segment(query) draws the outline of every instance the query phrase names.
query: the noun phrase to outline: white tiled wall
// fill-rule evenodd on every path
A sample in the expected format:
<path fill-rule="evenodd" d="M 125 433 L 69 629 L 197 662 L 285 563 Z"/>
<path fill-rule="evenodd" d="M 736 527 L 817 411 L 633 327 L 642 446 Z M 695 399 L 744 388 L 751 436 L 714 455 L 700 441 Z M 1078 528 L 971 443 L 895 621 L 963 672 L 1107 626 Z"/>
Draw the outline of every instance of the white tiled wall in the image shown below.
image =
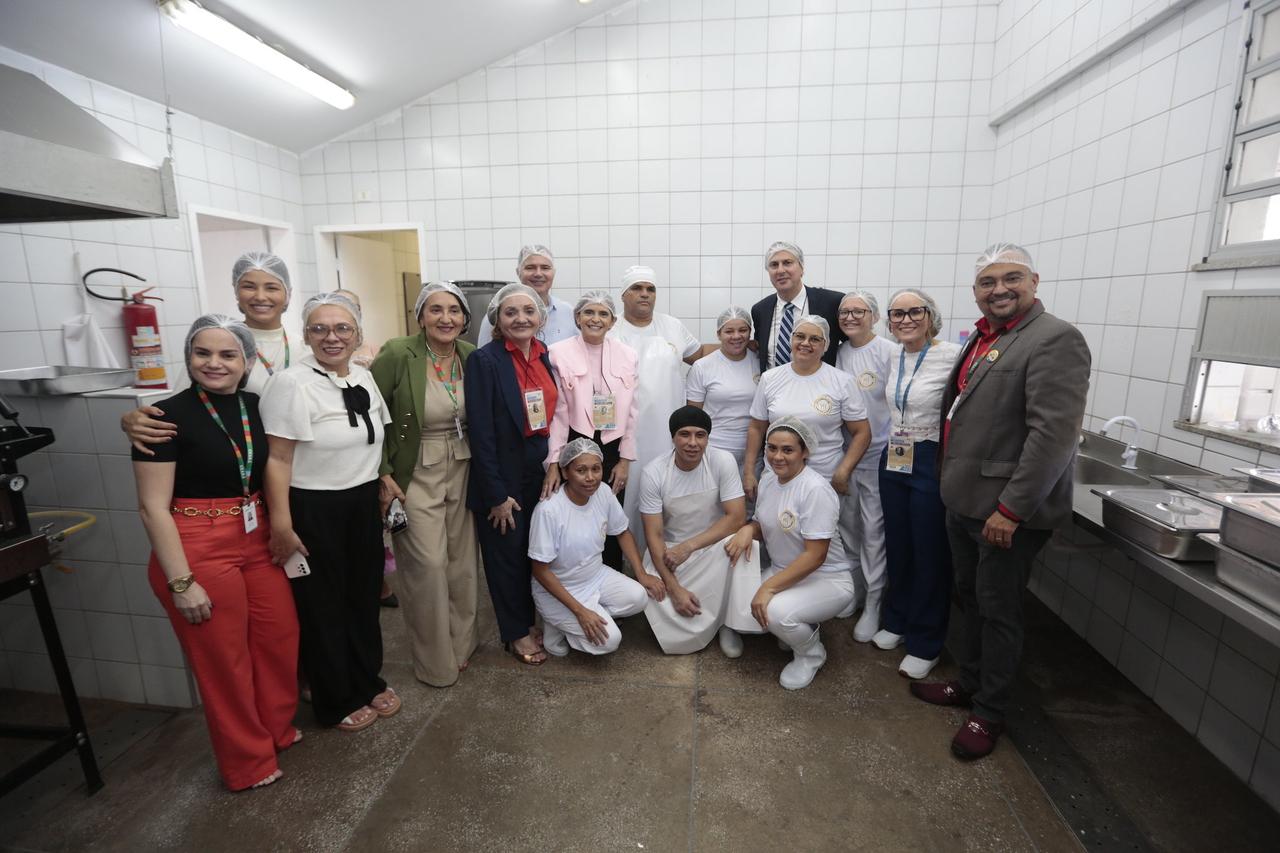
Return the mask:
<path fill-rule="evenodd" d="M 994 0 L 877 3 L 795 0 L 640 0 L 488 66 L 301 158 L 303 200 L 308 224 L 420 220 L 429 228 L 424 278 L 511 278 L 520 244 L 544 241 L 557 254 L 557 291 L 568 299 L 587 287 L 615 287 L 624 268 L 639 261 L 654 266 L 659 280 L 661 306 L 709 340 L 715 315 L 731 302 L 748 306 L 767 291 L 761 252 L 774 239 L 796 240 L 806 252 L 806 281 L 840 289 L 864 286 L 886 295 L 891 286 L 923 285 L 935 290 L 945 311 L 950 309 L 956 274 L 985 241 L 994 136 L 986 121 L 996 6 Z"/>

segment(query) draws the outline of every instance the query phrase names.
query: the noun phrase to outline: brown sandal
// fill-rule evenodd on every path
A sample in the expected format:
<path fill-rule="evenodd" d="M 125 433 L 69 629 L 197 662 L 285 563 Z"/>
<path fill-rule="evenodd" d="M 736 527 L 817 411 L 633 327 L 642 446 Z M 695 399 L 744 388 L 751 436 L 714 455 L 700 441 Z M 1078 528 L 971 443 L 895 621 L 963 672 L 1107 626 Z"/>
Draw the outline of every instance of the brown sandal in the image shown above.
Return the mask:
<path fill-rule="evenodd" d="M 357 732 L 365 729 L 374 724 L 379 718 L 378 712 L 372 707 L 365 705 L 343 718 L 336 726 L 339 730 L 346 732 Z M 363 711 L 369 711 L 368 716 L 358 721 L 355 716 Z"/>
<path fill-rule="evenodd" d="M 371 701 L 369 705 L 379 717 L 387 718 L 393 716 L 401 710 L 402 705 L 401 701 L 392 688 L 388 686 L 383 692 L 376 695 Z M 376 704 L 381 700 L 384 704 L 382 705 Z"/>
<path fill-rule="evenodd" d="M 529 666 L 540 666 L 546 662 L 547 654 L 543 648 L 539 648 L 533 652 L 525 653 L 520 652 L 510 643 L 504 643 L 504 649 L 522 663 Z M 535 659 L 539 655 L 543 655 L 541 660 Z"/>

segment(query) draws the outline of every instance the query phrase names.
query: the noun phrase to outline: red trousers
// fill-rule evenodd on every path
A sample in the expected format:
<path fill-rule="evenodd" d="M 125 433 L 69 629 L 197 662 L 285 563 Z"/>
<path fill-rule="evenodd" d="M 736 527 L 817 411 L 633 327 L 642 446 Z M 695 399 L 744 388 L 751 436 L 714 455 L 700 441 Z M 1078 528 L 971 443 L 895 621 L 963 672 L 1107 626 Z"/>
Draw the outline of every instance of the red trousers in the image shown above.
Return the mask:
<path fill-rule="evenodd" d="M 197 625 L 191 624 L 177 610 L 154 552 L 149 563 L 149 581 L 167 613 L 196 678 L 219 772 L 229 790 L 242 790 L 271 775 L 278 768 L 276 754 L 293 743 L 295 732 L 292 723 L 297 703 L 298 622 L 289 582 L 281 568 L 272 564 L 268 548 L 269 524 L 265 507 L 259 506 L 259 528 L 246 535 L 241 515 L 217 517 L 174 515 L 190 570 L 212 602 L 212 618 Z M 238 499 L 195 500 L 175 499 L 175 506 L 228 509 L 243 502 Z"/>

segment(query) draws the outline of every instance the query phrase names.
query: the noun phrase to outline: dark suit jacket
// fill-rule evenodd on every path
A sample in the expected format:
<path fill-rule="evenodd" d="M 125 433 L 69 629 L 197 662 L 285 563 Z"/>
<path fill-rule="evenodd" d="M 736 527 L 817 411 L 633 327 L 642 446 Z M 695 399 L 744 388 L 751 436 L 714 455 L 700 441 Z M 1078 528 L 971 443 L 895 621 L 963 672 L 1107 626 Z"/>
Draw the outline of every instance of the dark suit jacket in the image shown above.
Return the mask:
<path fill-rule="evenodd" d="M 978 344 L 978 336 L 972 336 L 957 360 L 944 394 L 941 415 L 944 431 L 949 411 L 952 419 L 941 466 L 941 496 L 948 510 L 972 519 L 987 519 L 1001 503 L 1031 529 L 1050 529 L 1065 524 L 1072 517 L 1073 469 L 1088 388 L 1091 358 L 1085 339 L 1074 326 L 1046 312 L 1038 300 L 1016 327 L 999 338 L 993 347 L 997 359 L 984 358 L 974 370 L 963 394 L 956 395 L 955 383 L 969 351 Z"/>
<path fill-rule="evenodd" d="M 825 318 L 831 327 L 831 340 L 822 360 L 834 367 L 839 344 L 847 338 L 840 329 L 838 319 L 838 308 L 844 294 L 840 292 L 822 288 L 806 286 L 809 313 Z M 751 309 L 754 334 L 758 349 L 761 371 L 768 369 L 768 338 L 771 330 L 773 314 L 779 298 L 775 292 L 754 304 Z"/>
<path fill-rule="evenodd" d="M 472 454 L 468 488 L 468 507 L 476 511 L 484 512 L 506 500 L 508 496 L 520 497 L 525 476 L 526 442 L 537 440 L 525 438 L 526 414 L 513 363 L 503 341 L 497 339 L 474 351 L 467 361 L 464 379 L 465 403 L 468 422 L 468 436 Z M 555 376 L 545 351 L 541 359 L 549 374 Z M 541 438 L 542 446 L 539 462 L 546 451 L 546 438 Z"/>

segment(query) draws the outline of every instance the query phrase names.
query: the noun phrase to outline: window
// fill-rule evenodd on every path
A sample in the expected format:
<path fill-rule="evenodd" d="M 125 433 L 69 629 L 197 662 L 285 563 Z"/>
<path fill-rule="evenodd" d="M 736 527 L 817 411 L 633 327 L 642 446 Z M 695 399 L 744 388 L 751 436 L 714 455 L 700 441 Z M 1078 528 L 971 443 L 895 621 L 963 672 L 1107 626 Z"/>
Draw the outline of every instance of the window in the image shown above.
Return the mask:
<path fill-rule="evenodd" d="M 1204 295 L 1196 341 L 1192 354 L 1189 378 L 1184 392 L 1182 418 L 1176 426 L 1253 446 L 1280 447 L 1280 336 L 1280 290 L 1207 291 Z"/>
<path fill-rule="evenodd" d="M 1250 15 L 1244 66 L 1236 107 L 1215 240 L 1210 255 L 1256 255 L 1280 252 L 1280 0 L 1260 4 Z"/>

